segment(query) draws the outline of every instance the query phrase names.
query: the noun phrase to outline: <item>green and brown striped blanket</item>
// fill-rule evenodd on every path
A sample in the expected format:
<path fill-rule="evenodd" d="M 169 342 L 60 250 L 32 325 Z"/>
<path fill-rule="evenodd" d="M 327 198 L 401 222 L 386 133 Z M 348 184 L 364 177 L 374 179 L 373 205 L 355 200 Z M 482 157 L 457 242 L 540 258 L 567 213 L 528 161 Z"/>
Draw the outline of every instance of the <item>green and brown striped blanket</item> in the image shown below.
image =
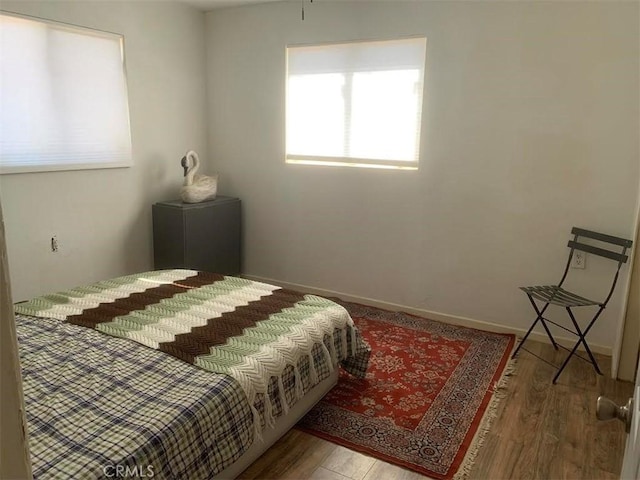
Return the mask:
<path fill-rule="evenodd" d="M 329 364 L 335 368 L 339 359 L 355 354 L 358 343 L 363 341 L 355 334 L 354 322 L 343 307 L 322 297 L 307 295 L 266 284 L 238 278 L 188 270 L 166 270 L 148 272 L 118 278 L 41 297 L 16 305 L 15 310 L 20 314 L 65 320 L 70 323 L 95 329 L 114 336 L 127 338 L 213 372 L 228 374 L 239 382 L 253 411 L 256 434 L 260 438 L 260 420 L 254 405 L 257 393 L 266 394 L 271 377 L 276 377 L 283 396 L 282 376 L 286 366 L 292 366 L 296 377 L 296 390 L 298 397 L 303 395 L 303 387 L 297 371 L 298 362 L 304 355 L 310 358 L 310 376 L 313 383 L 317 381 L 312 354 L 313 345 L 320 345 Z M 270 402 L 266 402 L 264 414 L 267 426 L 274 422 Z M 342 353 L 335 352 L 333 335 L 341 335 Z M 351 372 L 362 377 L 364 371 L 361 367 Z M 282 400 L 285 410 L 288 403 Z M 323 341 L 328 334 L 330 341 Z"/>

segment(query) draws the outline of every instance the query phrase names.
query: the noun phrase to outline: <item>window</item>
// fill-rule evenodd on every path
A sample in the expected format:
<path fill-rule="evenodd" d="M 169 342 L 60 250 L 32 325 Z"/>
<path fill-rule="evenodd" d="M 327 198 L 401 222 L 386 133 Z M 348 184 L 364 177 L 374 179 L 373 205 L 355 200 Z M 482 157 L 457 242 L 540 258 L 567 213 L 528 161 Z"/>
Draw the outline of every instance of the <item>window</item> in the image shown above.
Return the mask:
<path fill-rule="evenodd" d="M 323 164 L 391 168 L 417 168 L 419 156 L 426 37 L 408 39 L 287 47 L 287 56 L 286 161 L 290 163 Z"/>
<path fill-rule="evenodd" d="M 131 165 L 131 145 L 127 96 L 123 54 L 123 38 L 119 35 L 1 12 L 0 17 L 0 173 L 118 167 Z"/>

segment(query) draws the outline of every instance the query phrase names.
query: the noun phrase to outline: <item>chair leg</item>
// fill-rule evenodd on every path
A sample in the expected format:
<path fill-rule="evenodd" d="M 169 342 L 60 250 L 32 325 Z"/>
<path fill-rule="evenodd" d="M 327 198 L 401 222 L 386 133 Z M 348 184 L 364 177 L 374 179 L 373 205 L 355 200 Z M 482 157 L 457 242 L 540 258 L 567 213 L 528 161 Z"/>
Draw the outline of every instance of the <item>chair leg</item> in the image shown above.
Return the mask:
<path fill-rule="evenodd" d="M 569 307 L 565 307 L 568 313 L 580 338 L 578 343 L 582 343 L 593 364 L 595 369 L 598 374 L 602 375 L 597 362 L 590 349 L 585 339 L 586 335 L 602 311 L 603 310 L 602 306 L 596 314 L 587 327 L 584 332 L 581 331 L 573 314 Z"/>
<path fill-rule="evenodd" d="M 558 378 L 568 363 L 570 359 L 574 354 L 578 347 L 580 343 L 580 341 L 578 341 L 568 355 L 561 366 L 558 370 L 554 377 L 552 381 L 553 384 L 556 384 Z"/>
<path fill-rule="evenodd" d="M 571 358 L 575 353 L 581 343 L 582 343 L 593 364 L 594 368 L 599 375 L 602 375 L 597 362 L 586 342 L 585 337 L 588 332 L 593 325 L 603 309 L 603 307 L 598 311 L 587 327 L 584 332 L 582 332 L 570 308 L 571 307 L 565 307 L 571 319 L 579 339 L 574 346 L 553 378 L 553 384 L 556 384 L 557 380 Z"/>
<path fill-rule="evenodd" d="M 515 358 L 520 349 L 523 345 L 539 320 L 543 326 L 555 349 L 557 350 L 558 348 L 557 344 L 544 320 L 543 315 L 546 310 L 550 304 L 546 303 L 541 311 L 536 304 L 531 295 L 527 294 L 528 298 L 534 309 L 537 315 L 536 320 L 532 324 L 514 352 L 511 358 Z"/>

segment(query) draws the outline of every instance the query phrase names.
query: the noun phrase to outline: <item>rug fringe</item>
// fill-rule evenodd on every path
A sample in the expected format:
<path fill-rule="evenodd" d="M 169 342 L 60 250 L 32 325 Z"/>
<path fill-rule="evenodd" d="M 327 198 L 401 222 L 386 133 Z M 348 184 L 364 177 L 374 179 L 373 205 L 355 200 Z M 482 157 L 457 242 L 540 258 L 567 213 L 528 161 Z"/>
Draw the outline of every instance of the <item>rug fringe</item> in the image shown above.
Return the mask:
<path fill-rule="evenodd" d="M 507 395 L 507 387 L 510 377 L 515 375 L 517 367 L 517 359 L 510 359 L 507 364 L 499 380 L 494 384 L 492 397 L 488 405 L 483 418 L 464 459 L 458 470 L 453 476 L 453 480 L 466 480 L 471 472 L 479 451 L 482 446 L 494 420 L 497 418 L 499 404 Z"/>

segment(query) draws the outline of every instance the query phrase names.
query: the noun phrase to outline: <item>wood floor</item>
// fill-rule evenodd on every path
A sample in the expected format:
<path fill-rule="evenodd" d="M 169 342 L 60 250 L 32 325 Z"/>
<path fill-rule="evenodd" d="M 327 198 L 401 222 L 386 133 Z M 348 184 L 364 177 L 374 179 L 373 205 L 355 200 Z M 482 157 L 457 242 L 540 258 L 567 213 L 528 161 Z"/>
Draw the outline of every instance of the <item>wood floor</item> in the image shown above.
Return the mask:
<path fill-rule="evenodd" d="M 497 416 L 478 454 L 469 479 L 618 479 L 626 437 L 620 421 L 598 422 L 595 416 L 595 405 L 598 395 L 605 395 L 619 404 L 624 404 L 632 394 L 633 384 L 597 375 L 590 364 L 576 358 L 572 359 L 556 384 L 552 386 L 553 368 L 524 351 L 518 355 L 516 373 L 510 377 L 505 398 L 501 401 Z M 243 479 L 416 480 L 426 478 L 416 473 L 346 449 L 294 429 L 286 435 L 244 472 L 238 478 Z M 529 341 L 526 348 L 557 362 L 562 361 L 562 351 L 556 353 L 550 345 Z M 603 372 L 610 372 L 610 357 L 595 355 Z"/>

